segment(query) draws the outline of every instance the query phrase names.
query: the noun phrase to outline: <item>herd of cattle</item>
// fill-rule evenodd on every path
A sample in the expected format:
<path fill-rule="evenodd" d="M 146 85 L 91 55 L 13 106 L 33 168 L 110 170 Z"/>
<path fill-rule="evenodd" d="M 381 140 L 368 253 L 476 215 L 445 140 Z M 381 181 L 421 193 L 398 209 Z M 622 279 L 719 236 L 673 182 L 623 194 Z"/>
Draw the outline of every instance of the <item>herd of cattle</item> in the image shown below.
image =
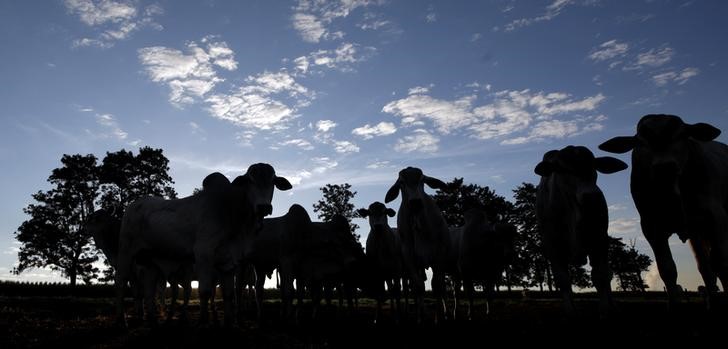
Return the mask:
<path fill-rule="evenodd" d="M 182 314 L 186 311 L 192 279 L 199 280 L 200 323 L 209 321 L 209 305 L 217 285 L 221 285 L 225 325 L 232 324 L 243 287 L 254 284 L 257 309 L 260 318 L 264 281 L 275 269 L 280 272 L 282 316 L 293 316 L 293 297 L 300 303 L 307 289 L 313 301 L 314 317 L 324 289 L 338 288 L 350 301 L 359 288 L 373 293 L 378 301 L 375 322 L 387 295 L 396 314 L 400 310 L 402 293 L 414 299 L 416 322 L 423 318 L 426 268 L 432 268 L 432 290 L 437 302 L 436 319 L 446 316 L 446 275 L 452 279 L 456 290 L 462 286 L 469 299 L 468 318 L 473 304 L 473 281 L 482 281 L 488 300 L 512 256 L 516 227 L 489 222 L 487 213 L 479 205 L 469 205 L 463 227 L 449 227 L 433 198 L 423 188 L 448 189 L 445 183 L 410 166 L 400 171 L 397 179 L 385 195 L 385 204 L 402 196 L 398 212 L 377 201 L 357 213 L 368 220 L 371 228 L 366 243 L 366 253 L 352 235 L 346 218 L 338 217 L 329 222 L 313 222 L 304 208 L 295 204 L 281 217 L 269 218 L 274 189 L 286 191 L 293 186 L 284 178 L 276 175 L 272 165 L 258 163 L 250 166 L 245 174 L 231 181 L 218 172 L 205 177 L 201 192 L 183 199 L 143 198 L 127 206 L 121 223 L 104 210 L 94 213 L 86 227 L 115 270 L 118 322 L 125 324 L 123 295 L 130 284 L 140 314 L 145 306 L 148 320 L 156 321 L 159 286 L 170 282 L 174 306 L 180 284 L 184 291 Z M 717 277 L 725 289 L 728 284 L 728 145 L 714 141 L 721 131 L 705 123 L 687 124 L 673 115 L 646 115 L 638 123 L 636 136 L 615 137 L 599 146 L 604 151 L 618 153 L 632 152 L 631 192 L 641 218 L 642 231 L 651 246 L 670 301 L 679 302 L 682 288 L 676 283 L 677 273 L 667 241 L 674 232 L 684 241 L 689 240 L 710 299 L 718 292 Z M 584 265 L 589 259 L 594 284 L 600 296 L 600 312 L 611 310 L 611 274 L 608 267 L 608 213 L 606 199 L 597 185 L 597 172 L 608 174 L 627 169 L 626 163 L 611 157 L 597 157 L 583 146 L 569 146 L 547 152 L 534 170 L 541 178 L 537 194 L 537 215 L 545 253 L 550 262 L 557 286 L 563 294 L 566 311 L 573 312 L 569 264 Z M 396 216 L 397 228 L 389 227 L 388 218 Z"/>

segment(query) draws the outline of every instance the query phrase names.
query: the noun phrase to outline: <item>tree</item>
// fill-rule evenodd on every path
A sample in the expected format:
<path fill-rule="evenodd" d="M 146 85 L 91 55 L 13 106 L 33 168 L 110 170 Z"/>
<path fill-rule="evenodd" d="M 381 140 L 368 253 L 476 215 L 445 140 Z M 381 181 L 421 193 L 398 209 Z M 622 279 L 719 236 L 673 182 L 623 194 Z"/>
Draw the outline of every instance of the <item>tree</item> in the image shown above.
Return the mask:
<path fill-rule="evenodd" d="M 642 277 L 642 273 L 647 271 L 652 262 L 649 256 L 639 253 L 635 247 L 635 240 L 631 241 L 629 246 L 624 243 L 621 238 L 609 237 L 609 263 L 613 273 L 617 278 L 620 289 L 624 291 L 645 291 L 647 286 Z"/>
<path fill-rule="evenodd" d="M 516 256 L 512 268 L 515 282 L 523 287 L 532 287 L 537 286 L 542 292 L 545 283 L 551 291 L 553 287 L 549 263 L 545 256 L 543 251 L 541 235 L 538 226 L 538 221 L 536 215 L 536 199 L 537 187 L 533 184 L 524 182 L 513 190 L 515 199 L 513 221 L 519 231 L 515 240 Z"/>
<path fill-rule="evenodd" d="M 513 212 L 513 205 L 502 196 L 498 195 L 487 186 L 483 187 L 476 184 L 464 184 L 463 178 L 454 178 L 453 181 L 447 183 L 447 189 L 443 190 L 438 189 L 433 197 L 449 226 L 454 227 L 462 226 L 464 223 L 464 212 L 469 208 L 473 206 L 480 206 L 484 208 L 490 221 L 495 223 L 508 222 Z"/>
<path fill-rule="evenodd" d="M 139 150 L 138 155 L 134 156 L 131 151 L 122 150 L 115 152 L 107 152 L 99 168 L 99 173 L 101 184 L 102 196 L 100 200 L 100 206 L 114 213 L 117 218 L 121 219 L 125 208 L 132 202 L 142 197 L 149 196 L 158 196 L 168 198 L 176 198 L 176 192 L 171 186 L 174 182 L 168 173 L 169 169 L 168 165 L 169 161 L 163 154 L 163 150 L 144 147 Z"/>
<path fill-rule="evenodd" d="M 99 183 L 96 156 L 90 155 L 63 155 L 61 161 L 62 167 L 54 169 L 48 180 L 53 186 L 51 190 L 38 192 L 32 196 L 36 203 L 28 205 L 24 210 L 31 218 L 21 224 L 15 234 L 16 239 L 21 243 L 18 266 L 12 272 L 19 274 L 30 268 L 48 267 L 61 273 L 70 279 L 71 286 L 75 287 L 78 276 L 87 283 L 97 276 L 98 269 L 91 266 L 97 259 L 96 251 L 91 247 L 91 237 L 83 228 L 85 221 L 94 210 L 94 202 L 98 193 Z"/>
<path fill-rule="evenodd" d="M 318 213 L 318 218 L 326 222 L 331 221 L 335 215 L 340 215 L 346 218 L 349 223 L 352 234 L 358 243 L 361 235 L 354 233 L 359 226 L 350 221 L 358 216 L 354 210 L 354 206 L 350 201 L 358 192 L 351 192 L 351 184 L 345 183 L 341 185 L 327 184 L 319 189 L 323 192 L 323 199 L 313 204 L 314 212 Z"/>

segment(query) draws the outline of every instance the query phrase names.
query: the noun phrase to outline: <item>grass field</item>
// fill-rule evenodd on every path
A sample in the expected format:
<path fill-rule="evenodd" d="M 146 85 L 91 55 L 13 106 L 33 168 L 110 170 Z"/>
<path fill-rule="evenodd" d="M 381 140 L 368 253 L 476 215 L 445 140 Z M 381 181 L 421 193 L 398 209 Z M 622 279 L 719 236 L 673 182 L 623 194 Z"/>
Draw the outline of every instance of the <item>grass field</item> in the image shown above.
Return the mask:
<path fill-rule="evenodd" d="M 349 312 L 326 307 L 317 321 L 310 320 L 310 304 L 304 304 L 301 324 L 295 325 L 280 320 L 278 301 L 265 301 L 265 320 L 259 324 L 253 320 L 253 311 L 247 314 L 247 319 L 231 330 L 214 325 L 207 327 L 196 327 L 198 308 L 196 303 L 191 307 L 192 325 L 185 325 L 174 321 L 151 328 L 132 322 L 129 331 L 115 328 L 113 322 L 113 300 L 109 298 L 36 297 L 0 297 L 0 348 L 33 347 L 103 347 L 208 348 L 218 347 L 271 348 L 432 348 L 479 348 L 504 342 L 515 345 L 534 343 L 563 343 L 570 346 L 601 346 L 605 344 L 623 345 L 632 343 L 694 340 L 709 341 L 723 339 L 728 328 L 725 309 L 706 311 L 701 299 L 692 293 L 679 308 L 668 311 L 665 296 L 660 293 L 641 295 L 616 295 L 618 311 L 607 319 L 598 319 L 596 298 L 590 294 L 580 295 L 575 302 L 580 313 L 571 319 L 562 315 L 560 299 L 552 297 L 529 297 L 509 296 L 496 298 L 488 317 L 480 300 L 472 321 L 461 318 L 434 325 L 431 313 L 423 325 L 414 325 L 412 313 L 398 323 L 386 312 L 379 324 L 373 324 L 375 301 L 363 298 L 358 309 Z M 461 303 L 460 311 L 464 314 L 465 308 Z M 432 311 L 432 299 L 427 310 Z"/>

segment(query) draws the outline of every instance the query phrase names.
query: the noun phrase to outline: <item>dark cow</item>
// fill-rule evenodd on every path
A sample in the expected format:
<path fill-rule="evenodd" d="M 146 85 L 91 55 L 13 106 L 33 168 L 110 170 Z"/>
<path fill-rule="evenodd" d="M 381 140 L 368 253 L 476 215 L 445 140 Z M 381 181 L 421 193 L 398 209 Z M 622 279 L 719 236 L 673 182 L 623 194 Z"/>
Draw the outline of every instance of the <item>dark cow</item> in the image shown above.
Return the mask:
<path fill-rule="evenodd" d="M 716 273 L 719 277 L 724 290 L 728 284 L 728 146 L 713 140 L 720 134 L 720 130 L 705 123 L 688 124 L 676 115 L 645 115 L 638 123 L 636 135 L 612 138 L 599 146 L 602 150 L 615 153 L 632 152 L 632 166 L 630 187 L 633 199 L 640 215 L 642 231 L 653 250 L 660 275 L 666 287 L 671 303 L 678 302 L 682 289 L 677 283 L 677 272 L 667 239 L 675 232 L 684 241 L 689 240 L 709 295 L 717 290 Z"/>
<path fill-rule="evenodd" d="M 424 309 L 424 293 L 425 269 L 431 267 L 433 271 L 432 290 L 439 303 L 436 318 L 442 313 L 443 317 L 447 313 L 445 308 L 445 274 L 448 264 L 448 256 L 450 249 L 450 234 L 448 226 L 440 210 L 435 202 L 424 190 L 424 184 L 434 189 L 446 189 L 447 185 L 438 179 L 424 175 L 420 168 L 408 167 L 399 172 L 398 179 L 387 192 L 385 198 L 385 203 L 389 203 L 398 197 L 401 191 L 402 197 L 397 217 L 398 230 L 402 241 L 402 253 L 406 276 L 411 281 L 416 304 L 416 311 L 417 321 L 421 322 Z"/>
<path fill-rule="evenodd" d="M 201 314 L 199 322 L 204 323 L 209 320 L 208 305 L 217 278 L 221 281 L 225 308 L 225 325 L 231 325 L 233 321 L 234 271 L 242 254 L 242 244 L 261 224 L 262 218 L 272 212 L 271 204 L 274 188 L 287 191 L 292 186 L 285 178 L 277 176 L 272 166 L 263 163 L 251 165 L 245 175 L 239 176 L 231 184 L 225 184 L 217 173 L 212 175 L 220 180 L 207 180 L 220 184 L 215 186 L 216 190 L 204 190 L 200 193 L 186 198 L 170 200 L 150 197 L 137 200 L 126 209 L 120 234 L 118 263 L 115 281 L 117 292 L 117 312 L 120 324 L 124 322 L 123 305 L 123 288 L 132 275 L 134 265 L 144 260 L 160 266 L 160 261 L 169 261 L 177 266 L 193 262 L 199 281 Z M 154 317 L 156 310 L 151 303 L 149 309 Z M 152 282 L 144 282 L 147 286 Z"/>
<path fill-rule="evenodd" d="M 371 278 L 376 280 L 376 287 L 374 291 L 377 298 L 377 309 L 375 315 L 375 323 L 378 321 L 384 299 L 384 284 L 386 284 L 390 297 L 390 305 L 393 314 L 397 314 L 400 308 L 402 267 L 402 260 L 401 241 L 397 230 L 390 227 L 388 221 L 388 217 L 394 217 L 397 213 L 380 202 L 375 202 L 366 207 L 356 211 L 363 218 L 368 218 L 370 226 L 370 231 L 366 241 L 366 255 L 372 273 Z"/>
<path fill-rule="evenodd" d="M 586 264 L 588 256 L 592 271 L 592 281 L 600 296 L 600 312 L 605 315 L 611 305 L 611 273 L 608 267 L 608 211 L 606 201 L 602 192 L 597 185 L 597 172 L 608 174 L 626 169 L 627 165 L 620 160 L 610 157 L 595 157 L 588 148 L 580 146 L 568 146 L 560 150 L 548 151 L 535 169 L 536 174 L 542 176 L 537 193 L 537 216 L 542 237 L 546 256 L 550 261 L 557 285 L 561 291 L 567 313 L 573 313 L 571 278 L 568 270 L 569 264 L 578 265 Z"/>
<path fill-rule="evenodd" d="M 455 263 L 454 279 L 456 293 L 461 281 L 468 300 L 468 308 L 467 315 L 468 319 L 472 319 L 472 311 L 474 300 L 474 281 L 482 281 L 486 296 L 486 314 L 490 313 L 490 308 L 496 285 L 500 280 L 505 269 L 511 262 L 515 253 L 514 246 L 514 240 L 516 236 L 516 229 L 513 225 L 500 223 L 494 224 L 489 222 L 486 212 L 482 207 L 475 206 L 468 209 L 464 215 L 464 226 L 452 229 L 453 249 L 451 254 Z M 457 296 L 454 300 L 457 304 Z"/>

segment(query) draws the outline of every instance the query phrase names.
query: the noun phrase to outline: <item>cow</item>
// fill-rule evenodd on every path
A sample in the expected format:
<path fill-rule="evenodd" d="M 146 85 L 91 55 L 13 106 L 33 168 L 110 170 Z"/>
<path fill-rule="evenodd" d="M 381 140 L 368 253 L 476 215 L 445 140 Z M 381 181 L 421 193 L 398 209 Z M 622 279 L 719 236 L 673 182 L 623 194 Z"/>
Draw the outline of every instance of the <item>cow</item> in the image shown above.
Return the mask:
<path fill-rule="evenodd" d="M 217 277 L 221 281 L 225 311 L 225 326 L 232 325 L 234 308 L 232 300 L 233 296 L 234 270 L 240 259 L 242 242 L 260 227 L 263 217 L 272 213 L 271 203 L 274 189 L 287 190 L 291 188 L 290 182 L 283 177 L 276 176 L 274 169 L 268 164 L 258 163 L 250 166 L 245 174 L 237 177 L 230 185 L 223 182 L 212 190 L 204 190 L 196 195 L 180 199 L 167 200 L 155 197 L 142 198 L 129 205 L 125 212 L 120 233 L 118 264 L 115 282 L 117 293 L 117 318 L 120 325 L 124 326 L 123 290 L 132 273 L 132 266 L 141 261 L 171 260 L 180 265 L 193 262 L 199 279 L 200 301 L 200 324 L 206 324 L 209 320 L 208 305 Z M 156 314 L 153 303 L 149 303 L 148 308 L 153 320 Z M 210 176 L 221 179 L 217 173 Z"/>
<path fill-rule="evenodd" d="M 677 284 L 677 270 L 667 241 L 674 232 L 684 242 L 689 239 L 700 272 L 708 293 L 708 307 L 713 294 L 717 291 L 716 274 L 720 279 L 724 292 L 728 284 L 728 145 L 713 140 L 719 136 L 721 131 L 713 126 L 704 123 L 688 124 L 676 115 L 650 114 L 642 117 L 638 122 L 636 135 L 616 137 L 601 144 L 598 148 L 611 153 L 624 153 L 632 151 L 632 166 L 630 184 L 631 193 L 640 217 L 641 228 L 654 253 L 659 273 L 665 285 L 671 306 L 681 300 L 682 287 Z"/>
<path fill-rule="evenodd" d="M 433 293 L 440 303 L 436 313 L 435 322 L 437 322 L 441 310 L 446 315 L 445 294 L 445 274 L 448 262 L 447 257 L 450 252 L 450 235 L 448 226 L 440 210 L 433 199 L 424 190 L 424 184 L 434 189 L 446 189 L 447 185 L 441 180 L 425 175 L 420 168 L 408 167 L 399 172 L 397 180 L 388 190 L 385 196 L 385 203 L 389 203 L 398 197 L 401 191 L 402 198 L 397 216 L 397 224 L 402 243 L 402 252 L 405 276 L 411 280 L 415 300 L 417 322 L 421 324 L 424 307 L 424 282 L 426 278 L 424 270 L 430 266 L 433 272 L 432 285 Z"/>
<path fill-rule="evenodd" d="M 350 309 L 353 305 L 356 279 L 360 276 L 357 272 L 359 263 L 364 260 L 364 252 L 362 247 L 355 239 L 351 232 L 348 220 L 344 216 L 337 215 L 327 222 L 312 222 L 307 229 L 301 229 L 293 232 L 300 237 L 295 238 L 297 252 L 295 253 L 297 257 L 293 271 L 296 280 L 298 299 L 298 304 L 301 305 L 306 288 L 310 291 L 313 307 L 312 318 L 316 318 L 322 297 L 322 290 L 325 285 L 343 287 L 349 301 Z M 300 318 L 298 314 L 301 307 L 297 307 L 296 320 Z"/>
<path fill-rule="evenodd" d="M 464 226 L 452 230 L 454 260 L 456 265 L 455 282 L 455 293 L 458 289 L 461 281 L 468 300 L 467 318 L 471 321 L 474 298 L 474 281 L 482 281 L 486 296 L 486 314 L 490 314 L 490 308 L 496 284 L 501 278 L 503 273 L 512 260 L 515 253 L 514 242 L 516 234 L 516 229 L 513 225 L 502 223 L 494 224 L 489 221 L 486 212 L 483 208 L 476 205 L 466 210 L 464 214 Z"/>
<path fill-rule="evenodd" d="M 293 280 L 288 281 L 293 272 L 289 272 L 295 262 L 295 251 L 291 246 L 293 242 L 285 239 L 295 236 L 295 230 L 306 229 L 311 223 L 310 217 L 304 208 L 297 204 L 293 204 L 285 215 L 278 217 L 264 219 L 261 230 L 256 233 L 244 244 L 243 255 L 244 262 L 252 265 L 255 272 L 255 291 L 257 318 L 260 322 L 262 318 L 262 306 L 265 278 L 277 268 L 281 268 L 281 277 L 282 281 L 281 296 L 283 302 L 282 313 L 287 315 L 290 311 L 290 306 L 288 302 L 293 296 Z"/>
<path fill-rule="evenodd" d="M 535 173 L 542 176 L 537 191 L 536 212 L 545 253 L 551 264 L 557 285 L 561 291 L 567 315 L 575 312 L 572 296 L 572 289 L 569 265 L 585 265 L 588 257 L 592 269 L 591 277 L 600 299 L 600 314 L 607 315 L 612 305 L 610 282 L 612 278 L 608 265 L 608 211 L 605 197 L 597 185 L 597 172 L 609 174 L 626 169 L 627 165 L 620 160 L 608 156 L 595 158 L 593 154 L 588 148 L 581 146 L 568 146 L 559 150 L 553 150 L 545 153 L 542 160 L 535 168 Z"/>
<path fill-rule="evenodd" d="M 374 323 L 378 322 L 384 299 L 384 288 L 385 282 L 390 298 L 390 307 L 394 316 L 399 312 L 401 295 L 402 259 L 401 241 L 397 230 L 389 226 L 388 217 L 394 217 L 397 212 L 378 201 L 371 204 L 366 208 L 362 208 L 356 211 L 363 218 L 368 218 L 370 229 L 366 242 L 366 257 L 376 282 L 375 294 L 377 298 L 377 306 Z"/>

